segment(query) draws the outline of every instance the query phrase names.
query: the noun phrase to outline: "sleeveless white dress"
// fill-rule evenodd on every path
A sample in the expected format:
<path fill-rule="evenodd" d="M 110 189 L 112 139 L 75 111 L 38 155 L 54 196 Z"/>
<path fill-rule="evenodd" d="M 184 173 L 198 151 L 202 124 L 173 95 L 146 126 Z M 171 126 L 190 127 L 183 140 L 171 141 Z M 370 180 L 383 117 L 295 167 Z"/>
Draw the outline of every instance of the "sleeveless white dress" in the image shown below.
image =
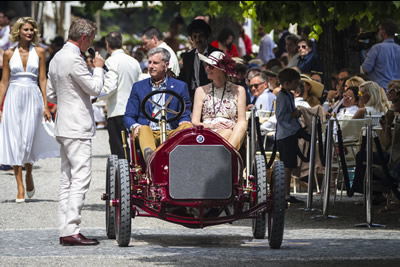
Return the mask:
<path fill-rule="evenodd" d="M 51 157 L 56 157 L 60 155 L 60 148 L 54 136 L 54 123 L 45 122 L 43 114 L 44 103 L 41 91 L 38 85 L 39 57 L 33 46 L 31 44 L 25 72 L 17 45 L 9 63 L 10 69 L 10 77 L 9 84 L 5 98 L 2 115 L 0 123 L 0 164 L 21 166 L 26 163 L 32 164 L 40 159 Z"/>

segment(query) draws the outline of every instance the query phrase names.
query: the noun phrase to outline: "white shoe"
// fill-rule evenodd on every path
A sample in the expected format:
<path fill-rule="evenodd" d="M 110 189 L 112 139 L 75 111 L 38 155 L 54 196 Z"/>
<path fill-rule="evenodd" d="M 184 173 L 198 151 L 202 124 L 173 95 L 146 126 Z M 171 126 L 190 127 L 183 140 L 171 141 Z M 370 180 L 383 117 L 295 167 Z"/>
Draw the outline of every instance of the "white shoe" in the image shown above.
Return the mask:
<path fill-rule="evenodd" d="M 33 197 L 35 193 L 35 189 L 31 190 L 33 191 L 26 191 L 28 197 L 31 198 Z"/>
<path fill-rule="evenodd" d="M 25 201 L 25 199 L 18 199 L 17 197 L 16 202 L 17 203 L 24 203 Z"/>

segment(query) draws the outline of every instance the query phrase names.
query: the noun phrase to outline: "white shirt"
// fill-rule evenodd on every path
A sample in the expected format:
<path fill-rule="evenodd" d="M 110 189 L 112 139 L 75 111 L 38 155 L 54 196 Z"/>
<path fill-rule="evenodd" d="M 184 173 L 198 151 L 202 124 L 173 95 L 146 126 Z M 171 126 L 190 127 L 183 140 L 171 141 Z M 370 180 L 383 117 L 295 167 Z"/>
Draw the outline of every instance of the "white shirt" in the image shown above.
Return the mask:
<path fill-rule="evenodd" d="M 242 57 L 246 55 L 246 49 L 244 41 L 242 37 L 239 37 L 238 42 L 238 52 L 240 51 L 239 55 Z"/>
<path fill-rule="evenodd" d="M 10 39 L 10 28 L 8 24 L 7 26 L 3 27 L 0 31 L 0 48 L 4 49 L 2 50 L 7 50 L 10 46 L 11 44 L 9 43 Z"/>
<path fill-rule="evenodd" d="M 105 82 L 101 94 L 107 94 L 99 98 L 106 100 L 107 110 L 107 117 L 109 118 L 119 116 L 123 116 L 125 112 L 127 103 L 129 97 L 134 83 L 138 81 L 139 77 L 142 73 L 139 62 L 134 58 L 128 55 L 121 49 L 114 50 L 110 57 L 105 62 L 109 70 L 105 75 Z"/>
<path fill-rule="evenodd" d="M 163 42 L 157 47 L 161 47 L 167 49 L 170 54 L 169 69 L 171 69 L 177 77 L 179 76 L 180 72 L 180 68 L 179 64 L 178 59 L 173 49 L 168 46 L 165 42 Z"/>
<path fill-rule="evenodd" d="M 276 130 L 276 124 L 277 122 L 275 114 L 268 119 L 268 121 L 264 122 L 260 127 L 263 132 L 263 133 L 268 132 L 272 132 Z M 302 97 L 297 97 L 293 100 L 295 101 L 295 106 L 303 106 L 308 108 L 312 108 L 311 107 Z"/>
<path fill-rule="evenodd" d="M 271 59 L 275 58 L 275 56 L 273 52 L 273 47 L 274 49 L 275 45 L 274 41 L 270 38 L 268 34 L 264 34 L 266 35 L 261 39 L 260 43 L 259 52 L 257 56 L 257 59 L 260 59 L 264 62 L 262 63 L 266 63 Z"/>
<path fill-rule="evenodd" d="M 309 103 L 302 98 L 304 97 L 297 97 L 293 100 L 295 101 L 295 105 L 296 107 L 298 106 L 302 106 L 307 108 L 311 108 L 312 107 L 308 104 Z"/>
<path fill-rule="evenodd" d="M 276 100 L 276 97 L 268 88 L 264 90 L 262 94 L 257 97 L 255 104 L 258 110 L 273 111 L 274 111 L 274 100 Z"/>
<path fill-rule="evenodd" d="M 355 105 L 348 107 L 344 107 L 340 109 L 336 116 L 337 119 L 339 120 L 348 119 L 352 119 L 352 118 L 356 112 L 359 108 Z"/>

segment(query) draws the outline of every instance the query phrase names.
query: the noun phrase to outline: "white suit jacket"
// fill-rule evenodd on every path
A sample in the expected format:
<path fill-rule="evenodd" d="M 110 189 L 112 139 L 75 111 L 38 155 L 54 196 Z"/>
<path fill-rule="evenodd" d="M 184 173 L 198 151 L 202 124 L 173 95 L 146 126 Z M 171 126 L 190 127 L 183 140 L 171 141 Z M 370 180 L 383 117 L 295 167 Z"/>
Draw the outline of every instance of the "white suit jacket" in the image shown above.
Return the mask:
<path fill-rule="evenodd" d="M 129 97 L 134 83 L 138 81 L 139 77 L 142 73 L 140 65 L 136 59 L 126 54 L 121 48 L 112 52 L 111 56 L 105 62 L 109 70 L 105 75 L 104 87 L 103 87 L 102 91 L 105 95 L 98 98 L 106 101 L 107 109 L 107 117 L 109 118 L 119 116 L 123 116 L 125 112 L 127 103 Z"/>
<path fill-rule="evenodd" d="M 68 41 L 63 47 L 53 58 L 50 63 L 49 68 L 47 87 L 47 95 L 48 101 L 57 105 L 57 110 L 55 122 L 55 136 L 70 138 L 78 138 L 89 139 L 95 136 L 95 126 L 93 110 L 90 96 L 98 96 L 103 86 L 104 76 L 102 68 L 95 68 L 93 74 L 90 73 L 78 47 Z"/>

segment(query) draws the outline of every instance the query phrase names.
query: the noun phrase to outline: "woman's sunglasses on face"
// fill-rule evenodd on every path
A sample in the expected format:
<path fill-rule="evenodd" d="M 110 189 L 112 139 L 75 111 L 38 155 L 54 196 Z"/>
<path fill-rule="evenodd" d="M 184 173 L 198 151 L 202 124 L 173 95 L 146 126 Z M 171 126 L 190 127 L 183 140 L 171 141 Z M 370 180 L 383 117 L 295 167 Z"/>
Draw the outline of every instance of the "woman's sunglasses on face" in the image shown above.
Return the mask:
<path fill-rule="evenodd" d="M 391 89 L 387 91 L 387 95 L 391 94 L 392 92 L 396 94 L 397 95 L 399 95 L 399 93 L 395 93 L 397 92 L 393 89 Z"/>
<path fill-rule="evenodd" d="M 203 62 L 204 68 L 207 68 L 207 66 L 210 70 L 214 69 L 214 66 L 207 63 Z"/>
<path fill-rule="evenodd" d="M 349 96 L 345 94 L 344 93 L 343 97 L 348 99 L 351 100 L 354 98 L 351 96 Z"/>

